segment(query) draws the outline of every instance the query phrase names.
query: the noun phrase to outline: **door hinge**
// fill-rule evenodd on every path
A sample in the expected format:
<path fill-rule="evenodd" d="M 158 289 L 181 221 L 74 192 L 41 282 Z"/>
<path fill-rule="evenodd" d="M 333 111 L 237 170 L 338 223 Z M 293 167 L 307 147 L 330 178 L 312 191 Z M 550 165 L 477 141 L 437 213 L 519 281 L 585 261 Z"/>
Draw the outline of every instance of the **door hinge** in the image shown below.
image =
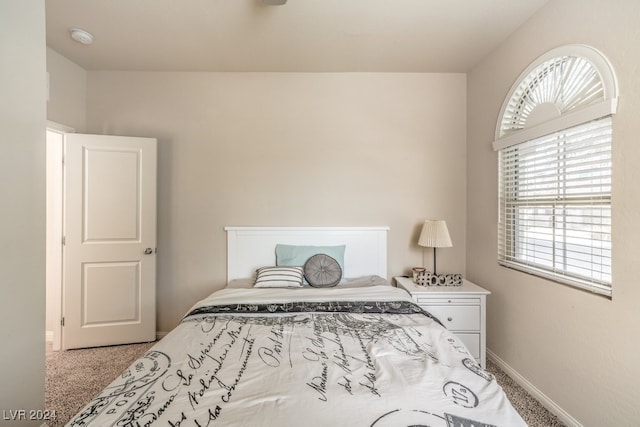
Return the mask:
<path fill-rule="evenodd" d="M 62 236 L 62 244 L 63 246 L 66 245 L 66 237 L 64 236 Z"/>
<path fill-rule="evenodd" d="M 60 323 L 63 328 L 65 325 L 65 318 L 63 317 L 62 316 L 61 321 Z"/>

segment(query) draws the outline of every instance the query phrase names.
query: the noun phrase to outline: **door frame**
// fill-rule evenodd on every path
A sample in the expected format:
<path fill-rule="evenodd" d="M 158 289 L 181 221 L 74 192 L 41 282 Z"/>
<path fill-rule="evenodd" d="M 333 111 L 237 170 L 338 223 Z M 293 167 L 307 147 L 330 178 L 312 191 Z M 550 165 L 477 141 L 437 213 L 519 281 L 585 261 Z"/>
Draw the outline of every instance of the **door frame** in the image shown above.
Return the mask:
<path fill-rule="evenodd" d="M 62 274 L 63 258 L 62 243 L 63 233 L 62 229 L 63 221 L 63 150 L 64 144 L 63 134 L 68 133 L 75 133 L 75 129 L 52 121 L 47 121 L 46 130 L 60 135 L 61 139 L 51 140 L 47 137 L 46 144 L 46 284 L 46 319 L 52 318 L 53 322 L 53 327 L 52 331 L 46 330 L 45 339 L 52 342 L 52 350 L 57 351 L 61 350 L 62 330 L 61 326 L 62 316 Z"/>

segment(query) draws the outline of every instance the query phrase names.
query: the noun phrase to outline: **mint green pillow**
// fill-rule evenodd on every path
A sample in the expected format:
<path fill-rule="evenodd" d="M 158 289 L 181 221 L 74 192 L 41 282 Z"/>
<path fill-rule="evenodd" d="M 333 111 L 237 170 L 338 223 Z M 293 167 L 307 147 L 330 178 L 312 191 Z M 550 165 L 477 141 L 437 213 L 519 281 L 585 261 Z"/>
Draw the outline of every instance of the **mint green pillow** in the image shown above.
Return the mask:
<path fill-rule="evenodd" d="M 304 266 L 305 262 L 312 256 L 320 253 L 325 254 L 335 259 L 338 263 L 344 275 L 344 256 L 346 245 L 332 246 L 321 246 L 295 245 L 277 244 L 275 249 L 276 255 L 276 266 Z"/>

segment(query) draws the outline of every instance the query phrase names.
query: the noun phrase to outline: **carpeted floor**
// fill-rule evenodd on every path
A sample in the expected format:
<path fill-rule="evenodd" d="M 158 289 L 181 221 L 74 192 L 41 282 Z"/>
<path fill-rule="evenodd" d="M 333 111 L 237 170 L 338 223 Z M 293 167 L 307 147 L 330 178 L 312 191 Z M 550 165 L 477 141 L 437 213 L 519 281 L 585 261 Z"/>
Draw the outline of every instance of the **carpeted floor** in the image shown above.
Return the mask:
<path fill-rule="evenodd" d="M 45 408 L 52 414 L 54 410 L 57 418 L 48 422 L 49 427 L 63 426 L 86 404 L 105 387 L 115 379 L 128 366 L 155 343 L 147 343 L 73 350 L 55 352 L 51 350 L 51 345 L 47 342 L 46 361 L 45 400 Z"/>
<path fill-rule="evenodd" d="M 138 357 L 154 344 L 148 343 L 65 351 L 66 352 L 53 352 L 48 342 L 46 357 L 46 377 L 45 406 L 48 411 L 56 413 L 56 420 L 48 422 L 50 427 L 62 426 L 100 391 L 114 379 Z M 548 411 L 493 363 L 488 360 L 486 369 L 494 375 L 513 405 L 530 427 L 564 427 L 557 417 Z"/>
<path fill-rule="evenodd" d="M 565 425 L 553 414 L 532 397 L 510 377 L 495 364 L 491 360 L 487 359 L 487 365 L 486 370 L 492 373 L 517 411 L 530 427 L 565 427 Z"/>

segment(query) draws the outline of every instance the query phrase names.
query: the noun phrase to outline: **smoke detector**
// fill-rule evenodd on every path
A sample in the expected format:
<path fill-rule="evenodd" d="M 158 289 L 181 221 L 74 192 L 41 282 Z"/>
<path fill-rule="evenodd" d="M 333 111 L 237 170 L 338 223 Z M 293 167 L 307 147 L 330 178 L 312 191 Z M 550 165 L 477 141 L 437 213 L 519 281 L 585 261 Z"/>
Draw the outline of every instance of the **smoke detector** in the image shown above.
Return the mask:
<path fill-rule="evenodd" d="M 82 44 L 87 45 L 91 45 L 93 42 L 94 38 L 92 34 L 84 30 L 77 28 L 74 28 L 70 29 L 70 34 L 72 39 Z"/>

